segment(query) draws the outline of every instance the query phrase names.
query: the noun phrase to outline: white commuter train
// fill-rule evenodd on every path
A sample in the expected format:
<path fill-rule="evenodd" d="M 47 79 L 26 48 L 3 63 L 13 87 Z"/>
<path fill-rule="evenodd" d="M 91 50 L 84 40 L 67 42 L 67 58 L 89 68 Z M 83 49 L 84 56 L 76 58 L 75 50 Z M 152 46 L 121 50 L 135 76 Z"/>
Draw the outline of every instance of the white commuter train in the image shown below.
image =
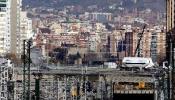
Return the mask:
<path fill-rule="evenodd" d="M 139 70 L 152 68 L 155 66 L 151 58 L 137 57 L 124 57 L 122 61 L 122 68 L 131 70 L 132 69 L 141 69 Z"/>

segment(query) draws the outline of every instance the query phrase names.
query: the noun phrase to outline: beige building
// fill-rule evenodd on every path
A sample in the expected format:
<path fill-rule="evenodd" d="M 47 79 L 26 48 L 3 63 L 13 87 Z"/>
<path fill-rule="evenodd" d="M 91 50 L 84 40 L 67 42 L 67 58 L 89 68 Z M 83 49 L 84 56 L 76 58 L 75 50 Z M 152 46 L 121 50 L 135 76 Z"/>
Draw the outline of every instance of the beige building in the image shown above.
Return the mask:
<path fill-rule="evenodd" d="M 110 43 L 110 52 L 118 52 L 118 55 L 120 59 L 121 59 L 126 56 L 126 57 L 131 56 L 131 57 L 136 56 L 138 56 L 138 52 L 140 52 L 140 56 L 143 57 L 150 57 L 152 58 L 154 62 L 158 62 L 158 63 L 164 59 L 165 59 L 166 53 L 166 33 L 162 30 L 156 26 L 157 27 L 155 27 L 151 29 L 149 28 L 145 29 L 145 31 L 142 38 L 140 42 L 139 51 L 136 52 L 136 48 L 138 44 L 139 37 L 142 31 L 142 29 L 138 28 L 133 28 L 132 30 L 128 31 L 126 29 L 122 30 L 117 30 L 111 34 Z"/>
<path fill-rule="evenodd" d="M 165 48 L 166 44 L 165 46 L 166 42 L 166 33 L 164 32 L 160 29 L 155 29 L 156 28 L 152 29 L 146 29 L 143 35 L 143 37 L 140 43 L 140 56 L 145 57 L 150 57 L 152 58 L 154 62 L 158 62 L 158 63 L 164 59 L 165 59 L 166 53 L 165 55 L 166 51 L 166 46 Z M 139 37 L 138 36 L 140 32 L 141 34 L 141 29 L 140 31 L 138 30 L 134 32 L 133 37 L 133 53 L 134 55 L 135 51 L 138 41 Z"/>
<path fill-rule="evenodd" d="M 167 35 L 167 45 L 166 52 L 167 50 L 166 55 L 166 60 L 170 62 L 168 63 L 171 65 L 170 63 L 173 63 L 170 61 L 174 61 L 174 55 L 171 54 L 171 51 L 175 49 L 173 48 L 175 47 L 174 44 L 175 40 L 174 36 L 175 32 L 174 34 L 175 15 L 174 16 L 175 8 L 175 1 L 173 0 L 166 0 L 166 14 L 167 12 L 166 16 L 167 14 L 166 18 L 167 16 L 166 20 L 167 18 L 166 23 L 167 21 L 166 26 L 167 30 L 166 33 L 167 31 L 166 37 Z M 170 99 L 174 100 L 172 99 L 175 99 L 175 88 L 173 88 L 170 98 Z M 173 86 L 171 87 L 174 87 L 174 79 L 173 80 L 171 83 Z M 171 46 L 170 42 L 172 43 L 172 47 L 173 47 L 172 49 Z M 170 41 L 171 39 L 173 41 Z"/>
<path fill-rule="evenodd" d="M 31 19 L 27 17 L 27 12 L 23 11 L 21 11 L 20 14 L 20 33 L 18 38 L 17 36 L 17 42 L 18 40 L 17 44 L 18 43 L 17 45 L 19 46 L 17 49 L 16 53 L 19 54 L 21 54 L 23 51 L 23 40 L 27 40 L 32 37 L 33 37 L 34 33 L 33 35 L 32 24 L 32 20 Z"/>
<path fill-rule="evenodd" d="M 173 43 L 172 44 L 174 49 L 174 44 L 175 40 L 174 35 L 175 33 L 174 33 L 175 15 L 174 16 L 175 8 L 175 1 L 173 0 L 166 0 L 166 14 L 167 12 L 166 17 L 166 29 L 167 35 L 166 33 L 167 39 L 167 49 L 166 47 L 167 51 L 167 60 L 170 61 L 170 59 L 169 59 L 172 54 L 169 54 L 172 52 L 170 52 L 172 49 L 170 45 L 171 39 Z"/>
<path fill-rule="evenodd" d="M 174 12 L 175 8 L 174 10 L 175 4 L 174 6 L 175 1 L 173 0 L 166 0 L 166 5 L 167 3 L 166 7 L 167 15 L 167 31 L 168 31 L 174 28 L 174 20 L 175 22 L 174 16 Z"/>
<path fill-rule="evenodd" d="M 8 0 L 11 2 L 10 5 L 11 3 L 10 7 L 11 5 L 10 10 L 10 16 L 9 14 L 10 18 L 10 53 L 12 53 L 16 54 L 18 49 L 16 48 L 19 47 L 19 41 L 17 39 L 20 35 L 20 31 L 19 27 L 20 25 L 20 21 L 19 17 L 20 18 L 21 5 L 22 1 L 21 3 L 22 0 Z"/>

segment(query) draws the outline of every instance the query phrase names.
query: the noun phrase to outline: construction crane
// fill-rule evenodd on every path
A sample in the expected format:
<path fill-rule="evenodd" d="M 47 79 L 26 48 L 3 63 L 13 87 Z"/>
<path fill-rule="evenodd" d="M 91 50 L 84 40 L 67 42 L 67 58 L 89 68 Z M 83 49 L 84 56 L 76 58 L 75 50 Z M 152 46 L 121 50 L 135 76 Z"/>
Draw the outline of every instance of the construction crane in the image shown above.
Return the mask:
<path fill-rule="evenodd" d="M 146 27 L 146 23 L 143 27 L 143 29 L 141 33 L 139 35 L 139 39 L 137 43 L 137 44 L 134 55 L 135 56 L 141 57 L 140 56 L 140 43 L 142 39 L 144 31 Z M 136 55 L 136 54 L 137 54 L 138 55 Z"/>

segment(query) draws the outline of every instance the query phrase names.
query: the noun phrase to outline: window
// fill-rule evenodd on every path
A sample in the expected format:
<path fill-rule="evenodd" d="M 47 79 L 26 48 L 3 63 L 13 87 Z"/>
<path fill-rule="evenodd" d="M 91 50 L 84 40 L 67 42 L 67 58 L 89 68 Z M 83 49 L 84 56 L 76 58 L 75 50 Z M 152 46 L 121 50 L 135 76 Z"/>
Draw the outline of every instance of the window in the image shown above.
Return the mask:
<path fill-rule="evenodd" d="M 5 14 L 0 14 L 0 17 L 5 17 Z"/>
<path fill-rule="evenodd" d="M 0 2 L 6 2 L 8 0 L 0 0 Z"/>
<path fill-rule="evenodd" d="M 151 48 L 153 49 L 157 48 L 157 44 L 155 43 L 151 43 Z"/>
<path fill-rule="evenodd" d="M 6 4 L 4 4 L 0 3 L 0 7 L 6 7 Z M 0 0 L 0 2 L 1 2 L 1 1 Z"/>

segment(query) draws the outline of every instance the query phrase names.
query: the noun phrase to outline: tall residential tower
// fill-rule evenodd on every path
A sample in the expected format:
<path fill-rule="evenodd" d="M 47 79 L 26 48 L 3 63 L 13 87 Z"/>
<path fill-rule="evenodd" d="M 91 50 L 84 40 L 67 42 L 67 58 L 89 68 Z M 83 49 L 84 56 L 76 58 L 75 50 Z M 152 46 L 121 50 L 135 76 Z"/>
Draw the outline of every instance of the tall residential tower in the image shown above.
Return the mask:
<path fill-rule="evenodd" d="M 173 29 L 174 27 L 174 20 L 175 22 L 174 18 L 175 20 L 174 15 L 174 11 L 175 9 L 174 8 L 175 4 L 174 6 L 175 1 L 173 0 L 166 0 L 166 5 L 167 19 L 166 23 L 167 22 L 166 28 L 167 26 L 167 31 L 169 31 Z"/>
<path fill-rule="evenodd" d="M 0 54 L 2 54 L 10 52 L 10 34 L 11 32 L 10 25 L 11 27 L 10 22 L 10 8 L 11 2 L 8 0 L 0 0 Z"/>
<path fill-rule="evenodd" d="M 172 71 L 171 71 L 169 80 L 170 80 L 168 88 L 168 96 L 170 100 L 175 100 L 175 72 L 174 74 L 175 67 L 174 56 L 174 52 L 173 52 L 175 49 L 174 50 L 175 44 L 175 13 L 174 15 L 175 11 L 175 0 L 166 0 L 166 14 L 167 12 L 166 16 L 167 14 L 166 27 L 167 31 L 166 36 L 166 42 L 167 46 L 166 51 L 167 52 L 166 55 L 166 59 L 169 63 L 169 67 L 170 66 L 172 67 Z"/>
<path fill-rule="evenodd" d="M 27 17 L 27 12 L 21 10 L 21 1 L 23 0 L 0 0 L 0 56 L 5 55 L 9 53 L 10 54 L 14 54 L 19 57 L 21 55 L 22 51 L 22 44 L 24 39 L 29 39 L 31 37 L 32 31 L 32 21 L 31 19 Z"/>
<path fill-rule="evenodd" d="M 19 29 L 20 22 L 19 17 L 20 19 L 20 10 L 21 0 L 0 0 L 0 55 L 4 55 L 8 53 L 12 53 L 16 54 L 17 52 L 18 43 L 17 39 L 19 34 L 20 28 Z"/>

